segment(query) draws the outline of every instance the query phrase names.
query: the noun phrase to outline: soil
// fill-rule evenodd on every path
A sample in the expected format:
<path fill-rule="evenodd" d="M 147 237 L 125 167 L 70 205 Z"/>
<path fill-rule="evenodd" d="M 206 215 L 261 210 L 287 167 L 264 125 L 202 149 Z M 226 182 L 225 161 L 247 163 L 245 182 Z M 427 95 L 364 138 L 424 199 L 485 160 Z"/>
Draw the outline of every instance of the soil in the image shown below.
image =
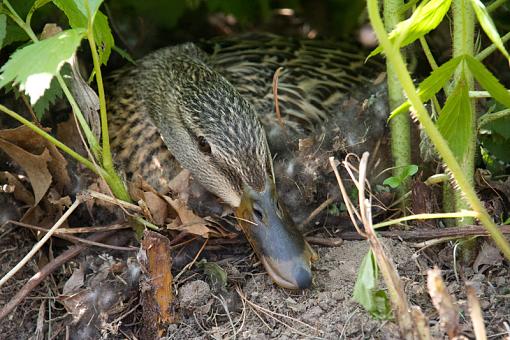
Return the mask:
<path fill-rule="evenodd" d="M 370 316 L 351 296 L 361 261 L 369 249 L 366 241 L 346 241 L 339 247 L 315 247 L 320 257 L 314 265 L 314 288 L 298 292 L 277 288 L 250 256 L 236 256 L 216 262 L 227 273 L 228 281 L 225 289 L 196 265 L 174 281 L 176 296 L 174 309 L 178 322 L 168 326 L 162 337 L 169 339 L 235 338 L 240 339 L 360 339 L 364 338 L 393 339 L 399 338 L 398 328 L 393 320 L 378 320 Z M 120 282 L 108 274 L 121 263 L 132 263 L 134 258 L 127 258 L 126 253 L 89 250 L 61 269 L 29 296 L 0 326 L 1 339 L 35 339 L 37 329 L 46 338 L 94 338 L 114 339 L 131 338 L 141 331 L 141 308 L 137 301 L 141 287 L 126 290 L 127 283 L 120 291 L 114 284 L 107 285 L 99 282 Z M 456 297 L 462 315 L 467 315 L 464 281 L 468 280 L 475 283 L 489 336 L 496 338 L 509 336 L 508 324 L 510 316 L 510 289 L 508 285 L 509 267 L 507 261 L 493 265 L 478 265 L 476 274 L 472 267 L 462 266 L 457 273 L 458 282 L 454 271 L 449 268 L 454 250 L 450 245 L 435 249 L 418 250 L 410 244 L 396 240 L 383 239 L 386 252 L 393 259 L 411 303 L 420 306 L 430 321 L 433 338 L 444 338 L 436 312 L 431 303 L 426 286 L 426 271 L 435 264 L 444 262 L 442 274 L 452 295 Z M 88 323 L 78 322 L 62 306 L 62 302 L 69 310 L 69 305 L 59 297 L 74 271 L 85 263 L 89 274 L 80 292 L 101 292 L 93 310 L 105 305 L 100 317 L 87 319 Z M 0 240 L 2 248 L 2 269 L 4 273 L 31 248 L 28 232 L 19 233 L 4 226 Z M 0 302 L 3 306 L 37 269 L 33 262 L 0 290 Z M 465 317 L 461 321 L 463 334 L 469 337 L 473 336 L 469 318 Z M 139 272 L 126 266 L 122 273 L 116 275 L 128 283 L 123 273 Z M 38 318 L 41 309 L 45 316 L 43 324 Z M 239 245 L 247 255 L 246 245 Z M 118 296 L 118 301 L 111 297 Z"/>

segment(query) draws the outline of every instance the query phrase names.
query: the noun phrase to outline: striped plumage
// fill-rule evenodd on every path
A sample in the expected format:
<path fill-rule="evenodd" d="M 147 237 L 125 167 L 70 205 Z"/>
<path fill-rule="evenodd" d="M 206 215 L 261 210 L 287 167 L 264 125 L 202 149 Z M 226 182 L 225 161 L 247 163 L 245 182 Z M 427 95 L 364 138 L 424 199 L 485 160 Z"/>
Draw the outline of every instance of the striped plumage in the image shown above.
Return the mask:
<path fill-rule="evenodd" d="M 198 45 L 186 44 L 159 50 L 140 60 L 136 67 L 122 70 L 113 75 L 108 86 L 111 143 L 117 162 L 128 178 L 139 175 L 160 191 L 166 192 L 170 181 L 182 167 L 187 168 L 198 182 L 235 209 L 242 228 L 255 251 L 276 283 L 286 288 L 305 288 L 311 284 L 310 262 L 315 255 L 301 235 L 292 225 L 292 220 L 278 200 L 274 184 L 274 173 L 270 149 L 279 154 L 276 171 L 277 182 L 282 162 L 295 160 L 281 154 L 293 148 L 297 151 L 298 140 L 314 135 L 320 143 L 316 151 L 323 145 L 337 145 L 324 154 L 349 144 L 359 143 L 360 139 L 349 136 L 350 126 L 362 139 L 370 127 L 368 122 L 374 117 L 360 108 L 350 109 L 350 115 L 343 115 L 341 110 L 353 89 L 371 84 L 369 74 L 374 74 L 373 67 L 364 65 L 364 57 L 350 47 L 331 42 L 294 40 L 270 35 L 251 35 L 205 42 Z M 279 105 L 284 127 L 275 115 L 273 92 L 273 76 L 278 67 L 282 67 L 277 86 Z M 292 176 L 288 166 L 283 176 Z M 382 110 L 377 108 L 374 114 L 379 115 Z M 331 140 L 324 143 L 325 136 L 329 136 Z"/>

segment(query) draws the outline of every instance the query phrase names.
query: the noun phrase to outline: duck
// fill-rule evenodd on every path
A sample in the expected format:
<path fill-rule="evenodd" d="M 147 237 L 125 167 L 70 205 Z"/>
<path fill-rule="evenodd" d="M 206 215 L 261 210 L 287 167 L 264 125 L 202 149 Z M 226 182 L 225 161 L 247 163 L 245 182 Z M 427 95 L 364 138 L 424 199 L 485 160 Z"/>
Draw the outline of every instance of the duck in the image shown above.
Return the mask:
<path fill-rule="evenodd" d="M 286 38 L 268 34 L 252 34 L 241 36 L 215 39 L 205 42 L 181 44 L 160 49 L 138 60 L 135 66 L 122 69 L 110 77 L 107 88 L 111 145 L 116 163 L 128 180 L 138 175 L 159 191 L 168 191 L 169 182 L 183 169 L 187 169 L 200 185 L 233 209 L 238 224 L 265 270 L 277 285 L 289 289 L 308 289 L 313 283 L 312 264 L 317 258 L 317 254 L 303 236 L 279 194 L 275 169 L 288 175 L 296 168 L 285 154 L 301 140 L 311 134 L 320 135 L 317 131 L 335 116 L 341 102 L 347 100 L 350 90 L 368 83 L 370 78 L 363 55 L 350 45 Z M 280 115 L 275 115 L 274 72 L 280 72 L 276 87 Z M 286 193 L 297 189 L 287 188 Z"/>

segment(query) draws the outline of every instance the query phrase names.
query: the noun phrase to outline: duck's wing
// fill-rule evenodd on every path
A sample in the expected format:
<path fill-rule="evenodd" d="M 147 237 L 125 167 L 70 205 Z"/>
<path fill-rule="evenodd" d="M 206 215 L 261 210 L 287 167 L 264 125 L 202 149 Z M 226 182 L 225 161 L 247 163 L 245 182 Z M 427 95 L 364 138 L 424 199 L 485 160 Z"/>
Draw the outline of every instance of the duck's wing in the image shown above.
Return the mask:
<path fill-rule="evenodd" d="M 372 60 L 365 63 L 366 56 L 360 52 L 360 46 L 336 41 L 295 39 L 267 34 L 252 34 L 216 39 L 201 46 L 210 54 L 209 63 L 220 71 L 239 91 L 247 99 L 254 105 L 263 124 L 267 126 L 277 124 L 273 91 L 273 78 L 278 68 L 283 67 L 279 74 L 277 88 L 279 111 L 287 126 L 297 131 L 309 131 L 326 120 L 337 111 L 340 104 L 353 89 L 358 89 L 371 81 L 382 68 L 380 63 Z"/>

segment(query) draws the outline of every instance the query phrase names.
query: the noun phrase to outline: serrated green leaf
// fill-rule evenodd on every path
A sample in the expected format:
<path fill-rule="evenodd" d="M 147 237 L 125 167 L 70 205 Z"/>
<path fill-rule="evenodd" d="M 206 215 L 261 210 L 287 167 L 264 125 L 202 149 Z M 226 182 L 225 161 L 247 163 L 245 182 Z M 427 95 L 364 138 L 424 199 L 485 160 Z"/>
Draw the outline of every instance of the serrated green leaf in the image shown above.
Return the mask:
<path fill-rule="evenodd" d="M 498 80 L 480 61 L 475 58 L 471 56 L 465 56 L 465 60 L 470 70 L 475 78 L 480 84 L 483 88 L 489 92 L 494 99 L 507 107 L 510 107 L 510 94 L 507 90 Z"/>
<path fill-rule="evenodd" d="M 389 38 L 392 43 L 398 42 L 399 47 L 403 47 L 415 41 L 437 27 L 448 11 L 451 4 L 451 0 L 431 0 L 427 2 L 422 2 L 409 18 L 397 24 L 389 35 Z M 375 50 L 371 52 L 368 58 L 372 57 L 382 52 L 382 47 L 378 46 Z"/>
<path fill-rule="evenodd" d="M 473 116 L 472 115 L 469 94 L 465 79 L 461 78 L 458 82 L 455 88 L 449 96 L 439 116 L 437 123 L 439 130 L 447 141 L 452 151 L 457 159 L 462 159 L 469 145 L 469 137 L 471 133 Z"/>
<path fill-rule="evenodd" d="M 4 14 L 0 14 L 0 49 L 3 45 L 3 42 L 6 36 L 7 24 L 7 16 Z"/>
<path fill-rule="evenodd" d="M 100 11 L 98 9 L 102 1 L 98 0 L 93 1 L 89 1 L 89 8 L 94 18 L 93 28 L 94 38 L 97 45 L 100 62 L 105 65 L 107 62 L 111 53 L 111 49 L 114 44 L 114 39 L 109 26 L 107 17 Z M 64 12 L 68 18 L 70 26 L 73 28 L 88 28 L 88 14 L 84 0 L 52 0 L 54 4 Z"/>
<path fill-rule="evenodd" d="M 72 57 L 79 45 L 85 33 L 85 29 L 70 29 L 49 38 L 29 45 L 20 49 L 13 53 L 8 61 L 0 70 L 0 88 L 12 82 L 16 85 L 30 97 L 31 104 L 34 105 L 49 87 L 52 79 L 59 71 L 62 66 Z"/>
<path fill-rule="evenodd" d="M 420 84 L 418 90 L 418 94 L 423 102 L 430 100 L 435 94 L 441 90 L 451 77 L 459 64 L 464 58 L 464 56 L 459 56 L 454 58 L 443 64 L 435 70 L 424 80 Z M 389 117 L 390 120 L 395 116 L 408 110 L 410 106 L 409 100 L 393 110 Z"/>
<path fill-rule="evenodd" d="M 15 42 L 20 42 L 29 40 L 29 38 L 25 31 L 22 29 L 9 18 L 7 18 L 6 25 L 6 33 L 2 43 L 0 46 L 0 50 L 1 49 Z"/>
<path fill-rule="evenodd" d="M 43 96 L 33 105 L 33 109 L 38 119 L 42 119 L 44 115 L 48 110 L 50 106 L 54 104 L 57 99 L 62 98 L 63 94 L 62 90 L 55 77 L 50 83 L 50 87 L 45 91 Z"/>
<path fill-rule="evenodd" d="M 507 59 L 510 59 L 510 56 L 505 48 L 500 36 L 492 19 L 486 8 L 483 3 L 479 0 L 471 0 L 471 3 L 477 17 L 478 21 L 486 34 L 489 38 Z"/>

